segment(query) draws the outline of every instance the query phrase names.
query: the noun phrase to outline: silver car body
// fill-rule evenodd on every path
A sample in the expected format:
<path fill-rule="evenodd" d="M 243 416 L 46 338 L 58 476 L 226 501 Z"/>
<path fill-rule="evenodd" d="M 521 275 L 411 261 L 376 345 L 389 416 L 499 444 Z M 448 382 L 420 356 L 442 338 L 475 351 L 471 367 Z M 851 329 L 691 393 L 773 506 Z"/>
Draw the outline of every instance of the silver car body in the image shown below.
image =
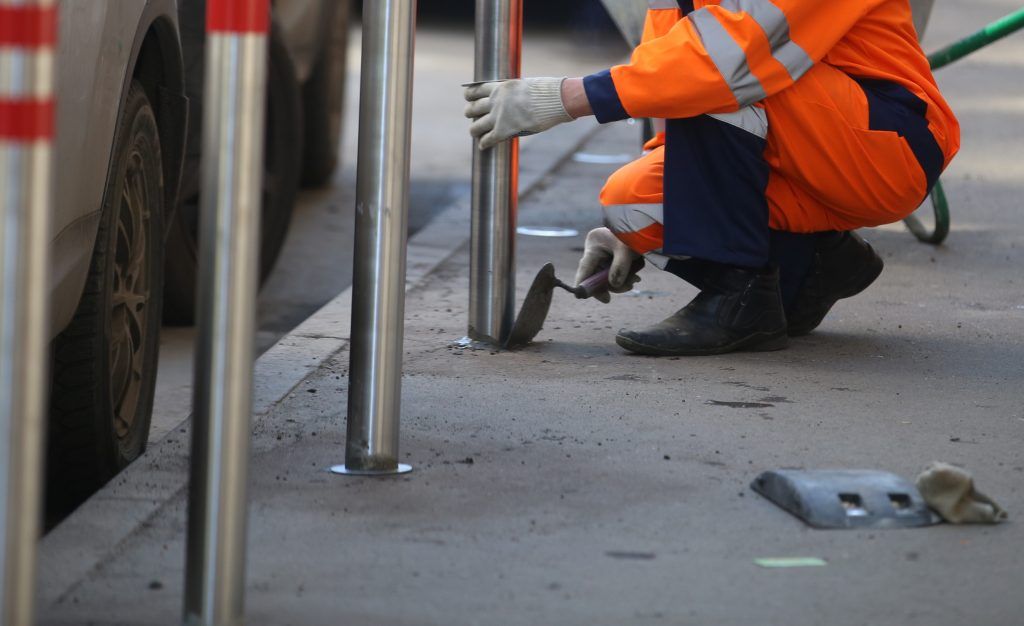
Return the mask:
<path fill-rule="evenodd" d="M 305 83 L 311 74 L 314 62 L 322 46 L 329 23 L 328 17 L 331 3 L 340 3 L 348 0 L 274 0 L 275 21 L 280 26 L 284 41 L 294 66 L 299 84 Z"/>
<path fill-rule="evenodd" d="M 162 91 L 169 86 L 180 95 L 180 49 L 177 42 L 176 8 L 174 0 L 59 0 L 59 41 L 56 61 L 57 115 L 55 183 L 56 187 L 52 239 L 53 252 L 51 291 L 53 337 L 69 323 L 77 306 L 86 280 L 95 243 L 118 115 L 143 42 L 148 37 L 159 46 L 169 81 L 161 86 Z M 164 184 L 172 186 L 177 182 L 174 166 L 175 146 L 169 146 L 169 162 Z"/>

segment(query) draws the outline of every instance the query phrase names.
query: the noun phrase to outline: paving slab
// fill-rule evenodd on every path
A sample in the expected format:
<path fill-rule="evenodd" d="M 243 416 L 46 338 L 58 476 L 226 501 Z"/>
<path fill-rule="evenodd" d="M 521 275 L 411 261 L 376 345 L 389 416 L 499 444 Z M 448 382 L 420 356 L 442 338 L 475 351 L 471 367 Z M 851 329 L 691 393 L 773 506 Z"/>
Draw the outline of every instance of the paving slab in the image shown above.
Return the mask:
<path fill-rule="evenodd" d="M 965 150 L 944 178 L 953 208 L 954 229 L 946 246 L 925 247 L 898 226 L 864 232 L 885 258 L 887 270 L 868 292 L 838 305 L 819 330 L 780 352 L 662 359 L 627 355 L 611 341 L 618 327 L 655 322 L 685 304 L 696 292 L 669 274 L 646 269 L 638 290 L 603 305 L 556 293 L 549 320 L 534 345 L 517 352 L 459 349 L 451 343 L 465 333 L 468 277 L 466 245 L 445 256 L 408 292 L 401 459 L 416 468 L 409 476 L 359 480 L 329 475 L 327 467 L 342 460 L 347 376 L 346 330 L 314 318 L 302 338 L 342 342 L 254 418 L 247 608 L 250 624 L 632 624 L 941 625 L 1021 623 L 1024 531 L 1017 520 L 1024 509 L 1024 332 L 1024 214 L 1019 209 L 1024 186 L 1024 86 L 1004 79 L 1024 66 L 1024 42 L 1010 41 L 939 77 L 964 122 Z M 180 480 L 187 468 L 187 423 L 143 458 L 154 479 L 109 486 L 105 497 L 142 520 L 102 555 L 83 555 L 44 540 L 44 577 L 81 557 L 96 563 L 41 600 L 41 624 L 170 624 L 180 620 L 186 507 Z M 873 468 L 912 477 L 934 459 L 970 468 L 982 488 L 1011 512 L 1011 522 L 996 526 L 939 526 L 910 530 L 813 531 L 748 489 L 759 471 L 777 468 Z M 581 234 L 567 239 L 519 237 L 517 282 L 520 299 L 538 267 L 550 259 L 563 279 L 572 277 L 585 232 L 601 223 L 594 193 L 615 164 L 568 161 L 540 180 L 521 205 L 520 223 L 574 228 Z M 938 2 L 930 36 L 939 42 L 1014 7 L 992 0 L 964 6 Z M 589 154 L 613 155 L 636 150 L 637 127 L 619 123 L 600 130 L 581 148 Z M 822 559 L 824 566 L 764 569 L 755 560 L 775 558 Z"/>

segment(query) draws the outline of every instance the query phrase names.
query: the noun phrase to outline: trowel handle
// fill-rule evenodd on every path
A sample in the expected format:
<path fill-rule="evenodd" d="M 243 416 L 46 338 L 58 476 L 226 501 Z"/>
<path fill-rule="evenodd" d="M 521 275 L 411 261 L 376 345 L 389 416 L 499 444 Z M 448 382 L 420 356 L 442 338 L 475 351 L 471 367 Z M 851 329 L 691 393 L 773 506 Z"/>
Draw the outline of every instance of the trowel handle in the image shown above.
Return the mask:
<path fill-rule="evenodd" d="M 572 290 L 578 299 L 586 299 L 604 291 L 608 288 L 609 282 L 610 266 L 609 266 L 588 277 Z M 640 256 L 633 261 L 631 268 L 631 274 L 640 271 L 645 265 L 644 257 Z"/>
<path fill-rule="evenodd" d="M 610 268 L 605 268 L 585 279 L 578 285 L 577 285 L 573 291 L 577 299 L 586 299 L 592 297 L 596 294 L 606 290 L 608 286 L 608 281 L 610 272 Z"/>

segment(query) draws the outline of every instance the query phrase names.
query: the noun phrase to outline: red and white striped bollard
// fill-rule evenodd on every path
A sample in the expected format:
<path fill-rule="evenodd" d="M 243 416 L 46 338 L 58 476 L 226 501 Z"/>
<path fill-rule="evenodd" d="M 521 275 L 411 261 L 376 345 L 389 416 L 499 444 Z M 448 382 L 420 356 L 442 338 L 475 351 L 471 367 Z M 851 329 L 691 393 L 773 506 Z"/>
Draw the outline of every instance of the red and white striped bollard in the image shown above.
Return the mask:
<path fill-rule="evenodd" d="M 0 625 L 32 624 L 37 542 L 40 530 L 44 425 L 48 381 L 49 285 L 50 224 L 52 205 L 52 170 L 54 123 L 54 54 L 57 26 L 55 0 L 0 0 L 0 491 Z"/>
<path fill-rule="evenodd" d="M 199 306 L 193 410 L 193 436 L 185 582 L 185 623 L 206 626 L 235 626 L 244 623 L 245 555 L 247 532 L 247 491 L 250 439 L 259 228 L 263 165 L 269 0 L 208 0 L 202 155 Z"/>

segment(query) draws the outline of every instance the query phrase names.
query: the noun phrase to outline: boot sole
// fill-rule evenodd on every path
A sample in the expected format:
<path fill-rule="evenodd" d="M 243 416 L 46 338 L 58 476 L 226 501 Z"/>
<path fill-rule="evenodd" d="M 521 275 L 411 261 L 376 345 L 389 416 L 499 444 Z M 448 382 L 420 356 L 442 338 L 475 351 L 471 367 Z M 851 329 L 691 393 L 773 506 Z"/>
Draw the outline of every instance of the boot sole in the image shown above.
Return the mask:
<path fill-rule="evenodd" d="M 855 296 L 867 289 L 880 275 L 884 269 L 884 264 L 880 257 L 876 257 L 879 262 L 870 266 L 849 289 L 839 293 L 836 298 L 823 307 L 819 316 L 815 317 L 813 322 L 802 326 L 794 327 L 791 323 L 787 331 L 788 337 L 797 337 L 807 335 L 818 327 L 836 303 L 840 300 Z"/>
<path fill-rule="evenodd" d="M 709 356 L 740 351 L 753 352 L 762 352 L 782 350 L 788 346 L 788 336 L 783 332 L 781 333 L 760 333 L 746 337 L 727 345 L 710 348 L 685 348 L 673 349 L 643 344 L 622 335 L 616 335 L 616 343 L 621 347 L 637 354 L 652 356 Z"/>

